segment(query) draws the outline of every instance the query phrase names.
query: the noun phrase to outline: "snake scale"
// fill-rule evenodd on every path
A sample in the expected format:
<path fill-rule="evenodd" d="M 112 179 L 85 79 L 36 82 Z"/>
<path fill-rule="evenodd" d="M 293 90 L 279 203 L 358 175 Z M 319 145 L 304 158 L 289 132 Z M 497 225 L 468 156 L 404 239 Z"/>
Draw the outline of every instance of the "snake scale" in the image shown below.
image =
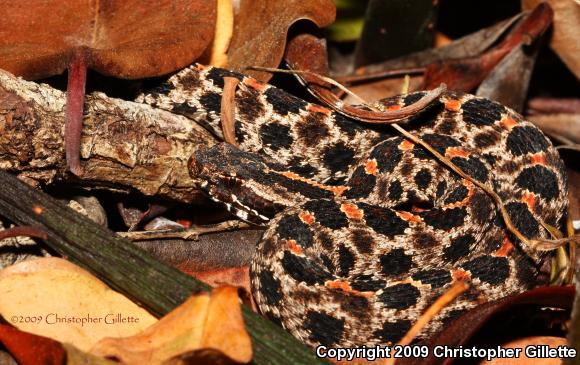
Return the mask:
<path fill-rule="evenodd" d="M 387 125 L 370 127 L 239 73 L 194 64 L 137 100 L 190 118 L 221 138 L 220 107 L 225 75 L 241 80 L 236 93 L 235 134 L 239 147 L 223 143 L 199 148 L 190 160 L 190 174 L 200 188 L 243 220 L 267 226 L 250 267 L 253 294 L 261 312 L 310 346 L 366 346 L 391 344 L 399 340 L 428 306 L 458 280 L 467 280 L 471 287 L 438 314 L 421 333 L 422 338 L 432 334 L 461 313 L 481 303 L 517 293 L 547 281 L 548 254 L 531 250 L 509 233 L 492 199 L 477 186 L 447 169 L 424 148 L 403 138 Z M 445 92 L 426 110 L 406 119 L 403 126 L 448 158 L 471 177 L 491 187 L 500 196 L 514 225 L 528 238 L 548 237 L 540 221 L 560 227 L 567 207 L 567 185 L 563 162 L 543 133 L 512 110 L 492 101 L 467 94 Z M 426 95 L 418 92 L 382 100 L 384 107 L 393 110 L 411 104 Z"/>

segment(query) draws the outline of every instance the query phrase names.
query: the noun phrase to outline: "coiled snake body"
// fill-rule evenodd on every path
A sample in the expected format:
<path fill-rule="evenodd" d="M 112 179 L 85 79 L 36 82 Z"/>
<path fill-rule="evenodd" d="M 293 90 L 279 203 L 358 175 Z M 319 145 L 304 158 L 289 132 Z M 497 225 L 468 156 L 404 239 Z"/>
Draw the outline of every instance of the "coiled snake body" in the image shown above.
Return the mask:
<path fill-rule="evenodd" d="M 477 304 L 523 291 L 545 281 L 546 255 L 532 251 L 509 233 L 491 198 L 482 190 L 443 166 L 426 149 L 403 138 L 388 126 L 369 127 L 238 73 L 195 65 L 171 77 L 167 83 L 138 100 L 189 117 L 221 137 L 220 106 L 224 75 L 241 79 L 237 92 L 235 134 L 240 148 L 223 143 L 198 150 L 191 159 L 191 176 L 211 198 L 223 203 L 242 219 L 267 226 L 250 268 L 253 293 L 261 312 L 310 346 L 355 346 L 393 343 L 400 339 L 425 309 L 457 280 L 468 280 L 471 287 L 447 307 L 422 331 L 422 337 L 440 329 L 444 323 Z M 429 109 L 408 119 L 403 126 L 447 157 L 471 177 L 493 188 L 503 201 L 515 226 L 528 238 L 548 237 L 540 221 L 558 227 L 566 210 L 566 179 L 563 164 L 547 137 L 513 111 L 494 102 L 473 96 L 446 92 Z M 424 94 L 415 93 L 383 100 L 383 104 L 392 109 L 415 103 Z"/>

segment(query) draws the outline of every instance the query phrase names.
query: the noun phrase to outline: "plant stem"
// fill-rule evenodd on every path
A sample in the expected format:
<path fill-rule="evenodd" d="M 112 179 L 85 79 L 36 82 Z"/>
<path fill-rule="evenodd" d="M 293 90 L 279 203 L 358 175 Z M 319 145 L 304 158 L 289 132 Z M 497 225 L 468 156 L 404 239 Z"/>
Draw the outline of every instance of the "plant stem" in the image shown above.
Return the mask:
<path fill-rule="evenodd" d="M 67 99 L 65 121 L 65 144 L 67 165 L 71 172 L 79 176 L 82 172 L 80 164 L 80 144 L 83 114 L 83 109 L 85 97 L 85 90 L 87 67 L 86 57 L 84 51 L 78 50 L 69 61 L 68 70 Z"/>

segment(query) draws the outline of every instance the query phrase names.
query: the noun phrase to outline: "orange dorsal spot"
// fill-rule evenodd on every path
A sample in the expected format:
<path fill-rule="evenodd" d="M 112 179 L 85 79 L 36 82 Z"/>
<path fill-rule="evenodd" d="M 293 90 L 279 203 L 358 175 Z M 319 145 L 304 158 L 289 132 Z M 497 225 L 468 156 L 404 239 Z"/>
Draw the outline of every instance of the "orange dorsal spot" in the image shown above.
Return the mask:
<path fill-rule="evenodd" d="M 413 149 L 414 145 L 415 144 L 410 141 L 406 140 L 403 140 L 398 146 L 400 150 L 404 151 L 408 151 Z"/>
<path fill-rule="evenodd" d="M 331 110 L 327 108 L 317 105 L 313 104 L 309 104 L 306 109 L 311 112 L 320 113 L 322 113 L 326 115 L 330 115 L 331 114 Z"/>
<path fill-rule="evenodd" d="M 199 70 L 205 70 L 206 68 L 207 67 L 202 64 L 196 63 L 198 64 L 195 64 L 194 68 L 197 68 Z"/>
<path fill-rule="evenodd" d="M 372 175 L 376 175 L 378 171 L 377 167 L 377 163 L 375 159 L 370 159 L 372 160 L 367 160 L 365 164 L 365 172 L 368 174 Z"/>
<path fill-rule="evenodd" d="M 445 109 L 451 111 L 455 111 L 455 112 L 459 111 L 461 106 L 461 102 L 458 100 L 452 99 L 445 101 Z"/>
<path fill-rule="evenodd" d="M 348 218 L 355 219 L 362 219 L 364 215 L 363 211 L 354 204 L 348 203 L 345 203 L 341 204 L 340 209 Z"/>
<path fill-rule="evenodd" d="M 340 196 L 346 190 L 350 188 L 351 187 L 339 186 L 325 186 L 326 190 L 328 190 L 332 192 L 337 196 Z"/>
<path fill-rule="evenodd" d="M 332 289 L 336 289 L 344 291 L 344 292 L 353 294 L 358 296 L 369 297 L 373 296 L 375 294 L 372 292 L 363 292 L 352 289 L 352 288 L 349 283 L 343 281 L 337 280 L 333 280 L 335 281 L 327 281 L 325 284 L 326 287 Z"/>
<path fill-rule="evenodd" d="M 546 162 L 544 153 L 540 152 L 531 156 L 531 163 L 533 164 L 546 165 Z"/>
<path fill-rule="evenodd" d="M 525 192 L 522 196 L 521 201 L 525 203 L 528 207 L 530 211 L 534 211 L 534 209 L 536 201 L 536 197 L 534 193 L 529 192 Z"/>
<path fill-rule="evenodd" d="M 287 171 L 287 172 L 278 173 L 292 180 L 301 181 L 324 190 L 330 191 L 337 196 L 339 196 L 346 190 L 350 187 L 340 186 L 334 186 L 326 185 L 322 184 L 310 179 L 301 176 L 295 173 Z"/>
<path fill-rule="evenodd" d="M 302 254 L 302 247 L 294 240 L 287 240 L 287 244 L 290 251 L 296 254 Z"/>
<path fill-rule="evenodd" d="M 401 106 L 397 104 L 392 104 L 394 105 L 387 106 L 386 109 L 389 110 L 397 110 L 401 109 Z"/>
<path fill-rule="evenodd" d="M 500 256 L 505 257 L 509 255 L 510 253 L 514 248 L 514 246 L 510 239 L 506 236 L 505 236 L 501 246 L 495 253 L 495 256 Z"/>
<path fill-rule="evenodd" d="M 314 223 L 315 219 L 313 215 L 309 213 L 305 212 L 303 212 L 299 214 L 299 218 L 305 223 L 309 225 L 313 223 Z"/>
<path fill-rule="evenodd" d="M 452 271 L 452 276 L 455 281 L 469 281 L 471 278 L 471 274 L 468 272 L 462 269 L 457 269 Z"/>
<path fill-rule="evenodd" d="M 445 152 L 445 156 L 449 158 L 457 157 L 461 157 L 465 158 L 469 157 L 470 153 L 466 150 L 460 147 L 448 147 Z"/>
<path fill-rule="evenodd" d="M 405 211 L 395 211 L 396 215 L 400 217 L 402 219 L 409 222 L 421 222 L 422 220 L 422 218 L 421 217 Z"/>
<path fill-rule="evenodd" d="M 267 85 L 253 78 L 249 77 L 245 78 L 244 77 L 243 83 L 249 87 L 259 91 L 263 91 L 265 90 Z"/>
<path fill-rule="evenodd" d="M 513 127 L 517 125 L 517 122 L 512 118 L 508 116 L 506 116 L 501 120 L 500 124 L 503 128 L 509 130 L 513 129 Z"/>
<path fill-rule="evenodd" d="M 342 290 L 346 292 L 350 292 L 354 290 L 352 288 L 349 283 L 342 281 L 336 280 L 334 281 L 327 281 L 325 284 L 326 287 L 333 289 L 338 289 Z"/>

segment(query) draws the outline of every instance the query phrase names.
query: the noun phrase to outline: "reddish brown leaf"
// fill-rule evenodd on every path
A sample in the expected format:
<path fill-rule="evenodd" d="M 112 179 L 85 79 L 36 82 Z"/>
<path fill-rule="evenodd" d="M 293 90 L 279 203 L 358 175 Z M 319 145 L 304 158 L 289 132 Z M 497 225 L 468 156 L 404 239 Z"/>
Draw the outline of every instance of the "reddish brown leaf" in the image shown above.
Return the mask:
<path fill-rule="evenodd" d="M 557 98 L 541 97 L 537 97 L 529 100 L 527 107 L 529 113 L 538 114 L 544 113 L 555 114 L 561 113 L 564 114 L 580 114 L 580 98 Z"/>
<path fill-rule="evenodd" d="M 271 77 L 271 73 L 244 70 L 247 66 L 277 67 L 283 55 L 286 42 L 286 35 L 290 26 L 298 20 L 305 19 L 312 21 L 319 27 L 327 26 L 334 21 L 336 8 L 331 0 L 324 0 L 302 1 L 298 0 L 276 1 L 248 0 L 242 0 L 235 18 L 234 35 L 231 41 L 228 56 L 228 67 L 235 70 L 245 72 L 262 81 L 268 81 Z"/>
<path fill-rule="evenodd" d="M 65 351 L 60 343 L 51 339 L 21 331 L 11 326 L 0 324 L 0 342 L 21 365 L 61 365 L 65 364 L 66 355 Z"/>
<path fill-rule="evenodd" d="M 240 287 L 244 288 L 247 292 L 251 292 L 249 270 L 249 266 L 228 268 L 213 271 L 193 272 L 187 272 L 190 274 L 200 280 L 214 287 L 226 285 Z M 187 267 L 178 267 L 178 269 L 187 270 Z"/>
<path fill-rule="evenodd" d="M 292 38 L 288 43 L 284 57 L 286 61 L 292 69 L 310 71 L 322 75 L 329 75 L 329 67 L 327 57 L 326 41 L 311 34 L 301 34 Z M 328 83 L 323 81 L 318 78 L 307 75 L 299 75 L 299 77 L 304 79 L 308 83 L 310 88 L 316 88 L 321 92 L 332 86 Z"/>
<path fill-rule="evenodd" d="M 534 41 L 544 33 L 551 23 L 553 13 L 549 5 L 542 3 L 535 8 L 502 42 L 492 49 L 477 57 L 446 60 L 433 63 L 427 66 L 424 82 L 422 88 L 426 89 L 435 87 L 441 83 L 446 83 L 450 89 L 456 90 L 469 91 L 481 83 L 496 65 L 514 48 L 519 46 L 524 43 L 528 44 Z"/>
<path fill-rule="evenodd" d="M 28 79 L 34 79 L 62 73 L 67 67 L 72 57 L 81 49 L 85 54 L 87 66 L 103 74 L 124 78 L 137 78 L 161 75 L 183 67 L 191 62 L 203 52 L 212 39 L 215 19 L 215 1 L 165 1 L 142 0 L 85 2 L 69 1 L 44 1 L 26 2 L 16 1 L 2 1 L 2 23 L 0 27 L 0 67 Z"/>

